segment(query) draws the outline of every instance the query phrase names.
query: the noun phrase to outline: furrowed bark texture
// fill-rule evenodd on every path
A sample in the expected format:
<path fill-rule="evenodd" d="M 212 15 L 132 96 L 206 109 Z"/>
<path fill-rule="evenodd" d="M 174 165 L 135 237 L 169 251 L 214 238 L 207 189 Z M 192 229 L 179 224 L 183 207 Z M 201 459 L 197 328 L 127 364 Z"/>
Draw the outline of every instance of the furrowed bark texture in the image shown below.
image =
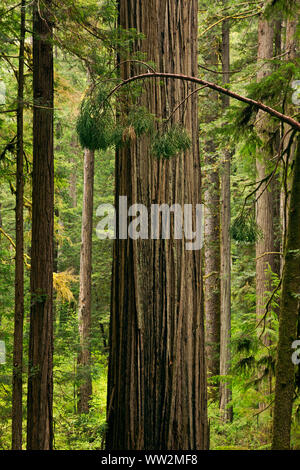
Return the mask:
<path fill-rule="evenodd" d="M 78 370 L 80 373 L 80 379 L 78 409 L 78 413 L 88 413 L 89 409 L 89 404 L 92 394 L 92 381 L 90 368 L 91 358 L 90 345 L 91 323 L 91 292 L 92 284 L 91 280 L 92 268 L 92 239 L 93 217 L 93 198 L 94 176 L 94 152 L 85 148 L 84 155 L 84 190 L 83 199 L 82 222 L 80 261 L 80 283 L 79 304 L 78 319 L 79 323 L 80 351 L 78 358 Z"/>
<path fill-rule="evenodd" d="M 17 132 L 17 159 L 16 182 L 16 246 L 15 269 L 15 302 L 14 325 L 13 375 L 12 408 L 12 450 L 22 450 L 22 409 L 23 381 L 22 377 L 23 357 L 23 334 L 24 312 L 24 252 L 23 229 L 23 201 L 24 187 L 23 164 L 23 116 L 24 76 L 24 55 L 25 33 L 25 0 L 22 0 L 21 5 L 20 36 L 19 57 L 18 86 Z"/>
<path fill-rule="evenodd" d="M 220 343 L 220 374 L 223 378 L 230 374 L 231 352 L 231 347 L 230 343 L 231 339 L 231 236 L 230 231 L 231 209 L 231 154 L 229 150 L 225 148 L 222 161 L 221 186 L 221 294 L 220 298 L 221 304 L 221 309 L 220 318 L 221 322 Z M 230 28 L 228 20 L 222 23 L 222 59 L 223 83 L 228 84 L 230 80 Z M 232 421 L 233 415 L 233 409 L 229 404 L 232 398 L 231 384 L 223 379 L 220 385 L 220 409 L 222 418 L 224 422 L 228 422 Z M 230 103 L 230 97 L 223 95 L 223 108 L 226 109 Z"/>
<path fill-rule="evenodd" d="M 274 232 L 273 219 L 274 203 L 272 190 L 272 186 L 265 191 L 261 191 L 257 194 L 258 200 L 256 206 L 256 222 L 261 234 L 258 239 L 256 245 L 256 312 L 257 320 L 260 321 L 265 312 L 265 307 L 268 297 L 265 292 L 271 293 L 272 288 L 271 276 L 267 269 L 271 268 L 272 272 L 275 272 L 275 260 L 274 251 Z M 257 80 L 259 81 L 271 73 L 270 65 L 267 61 L 273 57 L 273 49 L 274 31 L 272 22 L 260 18 L 258 26 L 258 67 Z M 269 171 L 270 160 L 273 156 L 268 150 L 270 147 L 269 141 L 274 131 L 269 121 L 269 117 L 260 112 L 257 115 L 257 132 L 265 147 L 260 152 L 256 159 L 257 181 L 261 181 Z M 263 342 L 268 346 L 269 342 L 268 335 L 263 334 Z M 265 189 L 263 184 L 262 189 Z"/>
<path fill-rule="evenodd" d="M 300 265 L 299 250 L 300 252 L 300 140 L 298 137 L 298 143 L 297 152 L 295 158 L 290 203 L 288 227 L 285 251 L 280 309 L 279 336 L 277 352 L 276 372 L 275 395 L 272 448 L 274 450 L 286 450 L 290 449 L 290 439 L 293 401 L 295 386 L 295 366 L 292 361 L 292 344 L 297 338 L 297 329 L 299 305 Z"/>
<path fill-rule="evenodd" d="M 297 0 L 296 4 L 297 6 L 294 17 L 288 18 L 286 24 L 285 49 L 286 56 L 285 57 L 286 62 L 290 62 L 295 63 L 299 57 L 299 37 L 297 37 L 297 26 L 299 22 L 300 6 L 300 1 Z M 289 171 L 286 176 L 286 180 L 281 192 L 280 206 L 282 226 L 282 248 L 281 252 L 285 251 L 284 250 L 285 239 L 287 230 L 288 220 L 289 203 L 291 187 L 291 176 Z M 296 148 L 295 143 L 293 142 L 287 154 L 283 156 L 286 166 L 290 167 L 294 159 Z M 297 113 L 298 108 L 293 102 L 288 102 L 286 108 L 287 112 L 291 115 Z M 291 130 L 290 125 L 284 124 L 284 135 Z M 290 133 L 284 141 L 284 149 L 288 148 Z M 281 272 L 283 269 L 284 261 L 281 257 Z M 291 82 L 299 77 L 291 76 Z"/>
<path fill-rule="evenodd" d="M 175 240 L 172 236 L 170 240 L 116 240 L 114 247 L 109 371 L 108 384 L 108 428 L 106 445 L 108 449 L 205 449 L 208 445 L 203 314 L 201 292 L 201 263 L 199 251 L 186 251 L 184 240 Z M 200 203 L 201 184 L 198 139 L 197 100 L 196 95 L 171 118 L 174 123 L 182 120 L 192 137 L 192 148 L 183 155 L 167 160 L 155 160 L 150 151 L 151 145 L 148 137 L 139 138 L 116 153 L 116 204 L 120 195 L 128 196 L 128 207 L 134 202 L 143 203 L 150 209 L 151 204 Z M 120 23 L 123 28 L 135 28 L 147 37 L 136 42 L 132 51 L 145 51 L 148 60 L 154 61 L 159 70 L 181 72 L 197 75 L 197 1 L 150 0 L 146 1 L 121 0 L 119 4 L 120 12 Z M 144 91 L 141 103 L 158 116 L 165 118 L 186 95 L 194 89 L 194 85 L 168 80 L 163 83 L 151 79 L 144 82 Z M 126 78 L 138 69 L 125 63 L 121 68 L 121 77 Z"/>
<path fill-rule="evenodd" d="M 27 404 L 27 448 L 31 450 L 47 450 L 52 448 L 52 422 L 53 380 L 52 376 L 53 358 L 53 304 L 52 300 L 53 288 L 53 260 L 54 176 L 53 153 L 53 73 L 52 28 L 49 19 L 49 10 L 51 6 L 51 1 L 45 0 L 44 5 L 34 2 L 33 32 L 33 60 L 34 64 L 33 79 L 34 104 L 33 125 L 33 143 L 32 218 L 31 271 L 31 299 L 30 322 L 28 397 Z"/>

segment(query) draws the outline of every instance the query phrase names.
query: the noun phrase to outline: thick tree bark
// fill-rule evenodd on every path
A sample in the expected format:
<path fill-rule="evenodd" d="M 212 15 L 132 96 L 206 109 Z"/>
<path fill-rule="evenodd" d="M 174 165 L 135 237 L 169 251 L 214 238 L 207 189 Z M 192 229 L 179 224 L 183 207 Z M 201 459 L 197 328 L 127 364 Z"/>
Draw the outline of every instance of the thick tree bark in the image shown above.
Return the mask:
<path fill-rule="evenodd" d="M 176 73 L 164 72 L 153 72 L 149 70 L 148 73 L 140 73 L 137 75 L 132 75 L 117 85 L 108 93 L 107 98 L 108 99 L 122 88 L 136 81 L 148 80 L 154 77 L 157 79 L 159 78 L 179 80 L 179 81 L 199 84 L 216 91 L 222 95 L 225 95 L 236 100 L 250 105 L 253 109 L 262 111 L 267 114 L 274 117 L 280 121 L 286 123 L 296 130 L 300 132 L 300 122 L 299 122 L 291 116 L 282 113 L 263 103 L 244 96 L 227 89 L 216 84 L 199 78 L 194 76 Z"/>
<path fill-rule="evenodd" d="M 285 52 L 286 54 L 285 59 L 287 63 L 292 61 L 294 64 L 298 56 L 299 59 L 299 40 L 297 37 L 297 26 L 299 22 L 300 0 L 296 0 L 298 16 L 288 18 L 286 22 Z M 289 199 L 290 199 L 289 195 L 291 190 L 291 178 L 288 172 L 287 174 L 286 181 L 282 189 L 281 194 L 280 207 L 282 226 L 282 241 L 281 239 L 282 246 L 281 253 L 284 249 L 284 246 L 288 223 Z M 291 165 L 294 158 L 296 148 L 294 143 L 292 145 L 287 156 L 286 153 L 283 158 L 288 167 Z M 287 110 L 291 115 L 295 113 L 297 109 L 293 103 L 289 102 L 286 106 Z M 292 128 L 286 123 L 284 126 L 284 135 L 288 133 Z M 287 136 L 284 142 L 284 149 L 287 149 L 289 141 L 289 136 Z M 281 273 L 283 269 L 284 259 L 281 257 Z M 295 78 L 293 75 L 291 81 Z"/>
<path fill-rule="evenodd" d="M 80 351 L 78 358 L 78 371 L 80 375 L 80 382 L 78 397 L 78 413 L 88 413 L 89 409 L 89 404 L 92 393 L 92 382 L 90 366 L 91 358 L 90 344 L 91 324 L 91 290 L 92 284 L 91 280 L 92 270 L 92 239 L 93 217 L 93 198 L 94 176 L 94 152 L 85 148 L 84 155 L 84 175 L 83 198 L 82 221 L 81 240 L 80 263 L 80 281 L 79 304 L 78 319 L 79 323 Z"/>
<path fill-rule="evenodd" d="M 208 444 L 206 401 L 206 382 L 204 348 L 203 301 L 201 297 L 201 263 L 199 251 L 186 251 L 184 240 L 175 240 L 171 229 L 171 240 L 147 240 L 117 239 L 114 244 L 113 271 L 107 416 L 108 426 L 106 445 L 108 449 L 206 449 Z M 139 138 L 117 152 L 116 161 L 116 205 L 121 195 L 128 196 L 128 208 L 134 203 L 141 203 L 150 209 L 151 204 L 199 203 L 201 191 L 199 150 L 198 143 L 197 99 L 195 95 L 173 115 L 173 123 L 182 120 L 192 136 L 192 149 L 184 154 L 169 160 L 155 160 L 151 154 L 151 143 L 148 137 Z M 147 59 L 156 62 L 158 69 L 197 75 L 197 1 L 150 0 L 145 1 L 119 0 L 120 22 L 123 28 L 135 28 L 147 38 L 135 42 L 132 52 L 141 51 L 147 53 Z M 139 103 L 160 117 L 165 118 L 186 95 L 194 89 L 194 85 L 171 80 L 161 84 L 156 80 L 150 80 L 144 82 L 144 93 Z M 124 63 L 121 67 L 121 77 L 128 78 L 136 69 Z"/>
<path fill-rule="evenodd" d="M 229 150 L 225 148 L 223 155 L 221 181 L 221 300 L 221 322 L 220 345 L 220 376 L 225 377 L 230 373 L 231 353 L 230 345 L 231 337 L 231 236 L 230 231 L 231 209 L 231 155 Z M 230 80 L 230 28 L 228 20 L 222 23 L 222 59 L 223 83 L 228 84 Z M 229 382 L 222 380 L 220 387 L 220 410 L 223 421 L 228 422 L 232 421 L 233 415 L 233 409 L 229 404 L 232 398 L 231 386 Z M 225 109 L 229 106 L 230 101 L 228 96 L 223 96 L 223 108 Z"/>
<path fill-rule="evenodd" d="M 299 304 L 300 268 L 300 260 L 299 255 L 300 243 L 300 140 L 298 137 L 298 146 L 294 165 L 293 178 L 290 203 L 288 228 L 284 258 L 284 262 L 280 309 L 279 338 L 278 344 L 276 368 L 275 399 L 273 423 L 273 431 L 272 450 L 288 450 L 290 447 L 290 438 L 293 400 L 295 385 L 295 366 L 292 361 L 292 344 L 297 338 L 297 328 Z"/>
<path fill-rule="evenodd" d="M 72 170 L 71 171 L 69 182 L 69 194 L 71 201 L 71 206 L 72 208 L 76 208 L 77 206 L 77 178 L 75 166 L 75 160 L 72 158 L 70 161 L 70 162 L 73 166 Z"/>
<path fill-rule="evenodd" d="M 52 423 L 53 379 L 52 374 L 53 360 L 53 244 L 54 194 L 53 130 L 53 68 L 52 27 L 49 13 L 51 6 L 51 0 L 45 0 L 44 4 L 34 1 L 33 26 L 33 83 L 34 103 L 33 126 L 33 160 L 32 203 L 32 233 L 31 256 L 31 293 L 28 388 L 27 411 L 27 448 L 44 450 L 51 449 L 53 436 Z"/>
<path fill-rule="evenodd" d="M 26 15 L 25 4 L 25 0 L 22 0 L 21 7 L 19 60 L 18 81 L 18 97 L 17 120 L 17 157 L 16 180 L 16 243 L 15 268 L 15 302 L 14 325 L 13 375 L 12 408 L 12 450 L 22 450 L 22 391 L 23 381 L 22 377 L 23 357 L 23 333 L 24 311 L 24 251 L 23 228 L 23 197 L 24 189 L 23 166 L 23 108 L 24 86 L 24 55 L 25 33 L 25 19 Z"/>

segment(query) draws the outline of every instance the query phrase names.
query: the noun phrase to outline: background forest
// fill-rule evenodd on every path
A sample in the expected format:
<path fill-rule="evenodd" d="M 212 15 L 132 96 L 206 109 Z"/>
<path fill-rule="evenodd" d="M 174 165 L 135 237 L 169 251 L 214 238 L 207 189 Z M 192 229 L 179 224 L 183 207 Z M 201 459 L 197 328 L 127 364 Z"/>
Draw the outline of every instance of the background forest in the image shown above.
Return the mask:
<path fill-rule="evenodd" d="M 33 13 L 40 15 L 40 29 L 51 17 L 53 36 L 49 41 L 53 50 L 54 90 L 54 174 L 53 313 L 53 449 L 104 449 L 110 405 L 107 401 L 107 390 L 112 292 L 113 239 L 98 239 L 96 229 L 100 219 L 96 210 L 100 204 L 114 204 L 118 178 L 115 157 L 132 145 L 146 145 L 144 139 L 151 139 L 152 159 L 160 162 L 177 158 L 194 145 L 189 131 L 175 121 L 188 106 L 197 106 L 202 184 L 201 195 L 205 208 L 205 242 L 201 261 L 206 332 L 207 376 L 207 411 L 211 449 L 271 449 L 275 393 L 275 369 L 279 329 L 289 208 L 291 204 L 292 174 L 296 152 L 297 129 L 249 104 L 240 102 L 204 85 L 198 85 L 198 102 L 194 88 L 183 87 L 184 101 L 178 95 L 168 110 L 169 119 L 160 119 L 142 98 L 146 80 L 137 80 L 106 100 L 108 94 L 121 79 L 153 71 L 185 73 L 177 69 L 161 70 L 161 63 L 150 58 L 137 44 L 148 39 L 128 20 L 129 30 L 120 19 L 125 1 L 103 0 L 83 0 L 24 1 L 2 0 L 0 8 L 0 339 L 6 350 L 6 360 L 0 363 L 0 449 L 25 447 L 27 414 L 30 377 L 34 372 L 28 360 L 34 356 L 29 340 L 33 291 L 30 281 L 34 249 L 31 244 L 33 239 L 42 237 L 42 231 L 33 234 L 33 191 L 39 191 L 33 180 L 33 108 L 46 105 L 37 98 L 38 79 L 32 77 L 37 69 L 33 47 Z M 275 0 L 270 2 L 225 0 L 215 3 L 199 0 L 198 5 L 198 77 L 268 106 L 297 121 L 300 103 L 296 81 L 299 77 L 299 1 Z M 291 423 L 284 422 L 291 430 L 290 447 L 300 450 L 300 369 L 290 361 L 285 368 L 293 367 Z M 21 264 L 24 269 L 24 291 L 15 288 L 15 277 Z M 298 311 L 299 287 L 297 287 L 291 314 L 299 331 Z M 294 282 L 299 286 L 299 250 L 294 249 Z M 23 216 L 23 235 L 16 220 L 17 209 Z M 294 213 L 294 231 L 300 233 L 297 217 Z M 185 63 L 184 50 L 178 50 L 179 60 Z M 25 247 L 15 253 L 21 236 Z M 51 75 L 44 62 L 40 73 Z M 292 345 L 286 354 L 292 358 Z M 39 30 L 38 42 L 45 34 Z"/>

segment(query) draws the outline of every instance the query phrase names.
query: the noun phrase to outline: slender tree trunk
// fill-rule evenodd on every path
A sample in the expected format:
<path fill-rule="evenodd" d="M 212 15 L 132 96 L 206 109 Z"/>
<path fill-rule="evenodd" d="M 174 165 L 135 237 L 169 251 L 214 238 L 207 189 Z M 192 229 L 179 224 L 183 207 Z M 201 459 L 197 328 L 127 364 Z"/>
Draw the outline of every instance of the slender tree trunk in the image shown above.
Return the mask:
<path fill-rule="evenodd" d="M 273 209 L 273 195 L 270 189 L 257 193 L 258 200 L 256 206 L 256 222 L 261 233 L 256 244 L 256 309 L 257 321 L 260 321 L 265 312 L 265 306 L 267 299 L 266 292 L 272 292 L 272 286 L 270 272 L 266 272 L 270 267 L 273 272 L 275 271 L 274 242 Z M 259 81 L 271 73 L 270 64 L 266 62 L 273 57 L 273 49 L 274 31 L 272 22 L 260 17 L 258 28 L 258 65 L 257 80 Z M 273 156 L 266 148 L 269 143 L 273 130 L 268 117 L 262 116 L 261 111 L 257 115 L 257 132 L 263 144 L 263 146 L 256 160 L 257 176 L 257 180 L 261 181 L 269 171 L 267 166 Z M 262 339 L 266 345 L 270 344 L 268 335 L 264 334 Z"/>
<path fill-rule="evenodd" d="M 114 245 L 109 367 L 107 420 L 108 426 L 106 445 L 108 449 L 204 449 L 208 447 L 203 311 L 203 301 L 201 297 L 201 261 L 199 251 L 186 251 L 184 240 L 175 240 L 171 229 L 171 240 L 145 240 L 119 239 L 124 234 L 118 233 Z M 155 160 L 151 154 L 151 143 L 146 136 L 132 141 L 128 146 L 118 150 L 116 158 L 116 204 L 118 208 L 119 196 L 128 196 L 128 208 L 134 203 L 141 203 L 150 209 L 151 204 L 199 203 L 201 191 L 199 150 L 198 145 L 197 99 L 195 94 L 172 118 L 173 122 L 182 120 L 192 136 L 192 149 L 177 157 L 169 160 Z M 145 1 L 119 0 L 120 24 L 124 29 L 135 28 L 144 34 L 146 39 L 136 41 L 132 50 L 146 53 L 147 59 L 155 62 L 160 70 L 180 71 L 192 75 L 197 75 L 197 1 L 150 0 Z M 166 118 L 179 102 L 194 89 L 194 85 L 185 86 L 182 82 L 169 81 L 162 84 L 153 79 L 144 83 L 144 93 L 139 102 L 159 117 Z M 139 68 L 128 63 L 121 65 L 121 77 L 126 78 Z"/>
<path fill-rule="evenodd" d="M 53 378 L 52 373 L 53 363 L 53 247 L 54 191 L 53 124 L 53 64 L 52 29 L 50 16 L 51 0 L 45 0 L 44 4 L 34 1 L 33 26 L 33 87 L 34 99 L 33 132 L 32 231 L 31 256 L 31 299 L 30 322 L 29 357 L 28 397 L 27 402 L 27 448 L 35 450 L 47 450 L 52 448 L 53 430 L 52 406 L 53 398 Z"/>
<path fill-rule="evenodd" d="M 25 32 L 25 19 L 26 15 L 25 4 L 25 0 L 22 0 L 21 7 L 20 36 L 19 59 L 18 89 L 17 128 L 17 158 L 16 181 L 16 246 L 15 269 L 15 303 L 14 326 L 13 376 L 12 407 L 12 450 L 22 450 L 22 389 L 23 381 L 22 377 L 23 357 L 23 333 L 24 311 L 24 252 L 23 229 L 23 194 L 24 190 L 23 167 L 23 108 L 24 86 L 24 54 Z"/>
<path fill-rule="evenodd" d="M 280 308 L 279 337 L 277 353 L 275 393 L 275 398 L 273 424 L 273 431 L 272 450 L 288 450 L 290 447 L 290 438 L 293 400 L 295 385 L 295 366 L 292 361 L 292 344 L 297 338 L 297 328 L 299 304 L 300 268 L 300 260 L 299 256 L 300 246 L 300 141 L 298 137 L 298 146 L 294 164 L 293 178 L 290 203 L 288 228 L 284 258 L 285 260 L 284 264 Z"/>
<path fill-rule="evenodd" d="M 219 156 L 217 152 L 217 144 L 211 136 L 204 142 L 204 159 L 206 169 L 204 183 L 205 225 L 205 240 L 204 297 L 205 325 L 206 355 L 207 361 L 207 369 L 209 376 L 220 376 L 220 189 L 219 166 Z M 208 98 L 210 102 L 209 110 L 210 110 L 209 116 L 205 116 L 205 120 L 210 122 L 217 118 L 218 114 L 218 94 L 214 91 L 210 90 L 208 93 Z M 218 62 L 218 52 L 217 48 L 218 44 L 215 37 L 211 37 L 211 42 L 210 53 L 207 58 L 206 63 L 213 68 Z M 215 400 L 218 398 L 218 387 L 213 382 L 209 388 L 209 396 Z"/>
<path fill-rule="evenodd" d="M 231 339 L 231 238 L 230 231 L 231 209 L 231 154 L 228 149 L 224 149 L 222 166 L 221 181 L 221 324 L 220 347 L 220 375 L 224 377 L 228 376 L 230 371 L 231 355 L 230 343 Z M 230 80 L 230 29 L 228 20 L 222 23 L 222 61 L 223 83 L 228 84 Z M 220 387 L 220 409 L 222 418 L 224 422 L 230 422 L 233 418 L 233 409 L 229 404 L 232 398 L 231 386 L 229 382 L 222 380 Z M 223 108 L 226 109 L 229 105 L 229 96 L 223 96 Z"/>
<path fill-rule="evenodd" d="M 92 239 L 93 217 L 93 198 L 94 176 L 94 152 L 85 148 L 84 155 L 84 176 L 83 199 L 81 240 L 80 263 L 80 282 L 79 305 L 78 319 L 79 323 L 80 349 L 78 360 L 78 370 L 80 377 L 78 408 L 78 413 L 88 413 L 89 409 L 89 404 L 92 393 L 92 382 L 90 366 L 91 358 L 90 346 L 91 322 L 91 289 L 92 285 L 91 281 L 92 269 Z"/>

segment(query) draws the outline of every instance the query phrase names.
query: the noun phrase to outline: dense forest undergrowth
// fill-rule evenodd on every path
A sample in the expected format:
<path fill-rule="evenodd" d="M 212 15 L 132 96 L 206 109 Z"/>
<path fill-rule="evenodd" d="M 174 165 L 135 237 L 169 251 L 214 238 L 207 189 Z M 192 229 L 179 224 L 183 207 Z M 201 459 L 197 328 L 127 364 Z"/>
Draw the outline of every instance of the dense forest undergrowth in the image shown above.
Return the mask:
<path fill-rule="evenodd" d="M 299 336 L 299 216 L 297 212 L 297 140 L 299 130 L 259 108 L 260 102 L 297 122 L 299 115 L 299 1 L 243 2 L 228 0 L 214 4 L 201 0 L 135 2 L 51 0 L 16 3 L 4 0 L 0 8 L 0 348 L 0 449 L 23 448 L 86 449 L 208 449 L 214 449 L 266 450 L 280 448 L 300 449 L 300 391 L 299 344 L 292 346 Z M 96 208 L 114 204 L 125 194 L 129 203 L 204 203 L 204 248 L 184 253 L 178 240 L 117 240 L 107 231 L 105 240 L 98 224 L 106 213 Z M 194 76 L 259 104 L 242 103 L 212 87 L 169 79 L 143 78 L 110 93 L 121 81 L 148 71 Z M 42 400 L 48 401 L 49 417 L 42 413 Z M 39 224 L 34 220 L 44 213 L 46 222 Z M 18 361 L 17 330 L 21 335 Z M 44 134 L 43 149 L 37 139 Z M 285 429 L 281 437 L 276 434 L 276 429 Z M 39 253 L 39 263 L 32 254 Z"/>

